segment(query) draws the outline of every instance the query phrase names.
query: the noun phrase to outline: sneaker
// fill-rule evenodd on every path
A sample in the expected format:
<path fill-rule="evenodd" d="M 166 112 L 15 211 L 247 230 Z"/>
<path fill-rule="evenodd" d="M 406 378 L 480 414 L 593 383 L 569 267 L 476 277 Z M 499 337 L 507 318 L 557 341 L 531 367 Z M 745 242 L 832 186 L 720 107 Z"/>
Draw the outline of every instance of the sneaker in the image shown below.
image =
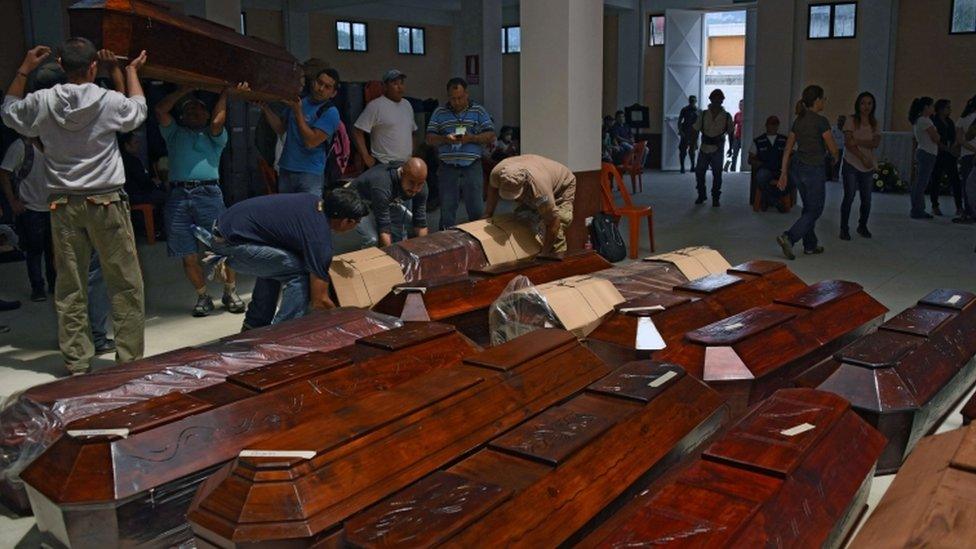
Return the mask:
<path fill-rule="evenodd" d="M 207 293 L 199 296 L 195 305 L 192 311 L 192 316 L 197 317 L 202 317 L 206 316 L 216 308 L 212 299 Z"/>
<path fill-rule="evenodd" d="M 225 292 L 222 297 L 221 301 L 226 310 L 235 314 L 240 314 L 245 312 L 245 304 L 236 291 L 229 293 Z"/>
<path fill-rule="evenodd" d="M 712 207 L 719 207 L 720 205 L 720 201 L 718 197 L 714 197 L 712 200 Z"/>
<path fill-rule="evenodd" d="M 817 246 L 816 248 L 808 250 L 805 249 L 804 252 L 805 255 L 813 255 L 820 254 L 824 253 L 825 250 L 823 246 Z"/>
<path fill-rule="evenodd" d="M 47 295 L 44 289 L 42 288 L 40 289 L 36 289 L 31 291 L 30 300 L 33 302 L 43 302 L 47 300 Z"/>
<path fill-rule="evenodd" d="M 114 339 L 106 339 L 100 343 L 95 345 L 95 354 L 100 355 L 105 354 L 116 351 L 116 345 Z"/>
<path fill-rule="evenodd" d="M 868 230 L 866 226 L 860 225 L 856 230 L 857 233 L 861 236 L 865 238 L 872 238 L 872 233 Z"/>
<path fill-rule="evenodd" d="M 792 245 L 789 240 L 788 236 L 785 233 L 777 236 L 776 241 L 780 246 L 785 257 L 790 260 L 794 260 L 795 256 L 792 250 Z"/>
<path fill-rule="evenodd" d="M 849 229 L 845 228 L 841 228 L 839 238 L 842 240 L 846 241 L 850 241 L 851 240 L 851 236 L 849 232 Z"/>
<path fill-rule="evenodd" d="M 10 301 L 0 300 L 0 311 L 8 311 L 17 309 L 21 307 L 21 301 Z"/>
<path fill-rule="evenodd" d="M 702 204 L 707 201 L 707 197 L 705 196 L 699 195 L 695 202 L 696 206 Z"/>

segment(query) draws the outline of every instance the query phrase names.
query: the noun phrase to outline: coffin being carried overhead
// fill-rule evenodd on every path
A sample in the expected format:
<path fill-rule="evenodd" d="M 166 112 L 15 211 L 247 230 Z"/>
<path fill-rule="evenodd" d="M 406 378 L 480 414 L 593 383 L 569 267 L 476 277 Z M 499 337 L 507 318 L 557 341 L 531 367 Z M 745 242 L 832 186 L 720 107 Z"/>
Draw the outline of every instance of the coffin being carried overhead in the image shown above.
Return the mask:
<path fill-rule="evenodd" d="M 90 416 L 172 393 L 190 392 L 219 383 L 228 376 L 315 351 L 324 352 L 352 344 L 356 339 L 400 326 L 396 318 L 360 309 L 341 308 L 317 313 L 282 324 L 241 333 L 202 346 L 179 349 L 130 363 L 100 370 L 91 374 L 66 378 L 30 388 L 11 399 L 0 413 L 0 489 L 5 506 L 22 512 L 29 512 L 30 508 L 19 473 L 59 437 L 68 423 Z"/>
<path fill-rule="evenodd" d="M 861 416 L 889 439 L 878 466 L 878 472 L 884 474 L 895 472 L 920 438 L 936 428 L 976 382 L 976 295 L 966 291 L 945 289 L 931 292 L 914 306 L 888 320 L 877 331 L 866 335 L 838 352 L 830 359 L 808 371 L 801 380 L 800 384 L 830 391 L 847 399 Z"/>
<path fill-rule="evenodd" d="M 864 509 L 876 463 L 885 439 L 852 411 L 846 401 L 829 393 L 807 389 L 782 389 L 756 407 L 703 453 L 702 457 L 664 486 L 655 487 L 633 500 L 578 545 L 582 547 L 689 547 L 704 548 L 733 547 L 840 547 Z"/>
<path fill-rule="evenodd" d="M 117 55 L 132 59 L 145 49 L 148 54 L 147 63 L 140 72 L 141 76 L 217 91 L 247 81 L 253 91 L 246 96 L 253 99 L 294 99 L 299 91 L 301 69 L 297 60 L 283 48 L 259 39 L 245 36 L 233 29 L 205 19 L 183 15 L 166 6 L 144 0 L 83 0 L 72 5 L 68 10 L 71 34 L 91 39 L 97 47 L 110 49 Z"/>

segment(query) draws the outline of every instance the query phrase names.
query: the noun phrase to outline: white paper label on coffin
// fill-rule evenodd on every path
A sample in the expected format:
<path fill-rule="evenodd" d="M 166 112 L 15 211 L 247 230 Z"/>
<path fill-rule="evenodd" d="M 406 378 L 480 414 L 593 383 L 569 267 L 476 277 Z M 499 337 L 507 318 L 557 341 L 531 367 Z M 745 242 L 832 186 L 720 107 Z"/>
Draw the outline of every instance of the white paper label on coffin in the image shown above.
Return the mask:
<path fill-rule="evenodd" d="M 127 438 L 129 434 L 129 428 L 110 428 L 108 429 L 96 429 L 74 430 L 68 430 L 67 434 L 72 437 L 110 436 L 118 436 L 122 438 Z"/>
<path fill-rule="evenodd" d="M 315 457 L 316 453 L 315 451 L 285 450 L 241 450 L 238 457 L 263 457 L 292 458 L 311 459 Z"/>
<path fill-rule="evenodd" d="M 956 305 L 962 298 L 962 296 L 955 293 L 952 297 L 947 300 L 948 304 Z"/>
<path fill-rule="evenodd" d="M 655 388 L 662 386 L 670 380 L 678 375 L 675 371 L 668 371 L 663 374 L 647 384 L 648 387 Z"/>
<path fill-rule="evenodd" d="M 541 245 L 533 229 L 528 222 L 523 221 L 512 214 L 497 215 L 489 220 L 480 220 L 458 225 L 456 228 L 469 234 L 479 241 L 490 265 L 496 265 L 533 257 L 541 250 Z"/>
<path fill-rule="evenodd" d="M 815 425 L 808 423 L 802 423 L 791 428 L 780 431 L 781 434 L 788 437 L 792 437 L 814 429 L 815 429 Z"/>

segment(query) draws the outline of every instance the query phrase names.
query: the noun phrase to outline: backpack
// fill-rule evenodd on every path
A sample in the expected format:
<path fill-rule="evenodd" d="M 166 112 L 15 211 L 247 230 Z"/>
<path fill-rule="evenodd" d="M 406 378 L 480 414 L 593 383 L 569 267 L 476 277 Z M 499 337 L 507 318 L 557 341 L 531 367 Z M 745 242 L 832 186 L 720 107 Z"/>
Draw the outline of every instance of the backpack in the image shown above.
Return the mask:
<path fill-rule="evenodd" d="M 612 215 L 602 212 L 600 212 L 594 215 L 591 225 L 591 235 L 594 249 L 597 253 L 608 261 L 614 263 L 618 262 L 626 258 L 627 251 L 616 221 Z"/>
<path fill-rule="evenodd" d="M 324 189 L 328 190 L 335 187 L 349 163 L 351 152 L 351 142 L 344 123 L 340 119 L 334 135 L 330 136 L 327 151 L 325 171 L 324 175 L 325 181 Z M 330 100 L 316 112 L 316 120 L 322 116 L 329 108 L 335 106 Z"/>

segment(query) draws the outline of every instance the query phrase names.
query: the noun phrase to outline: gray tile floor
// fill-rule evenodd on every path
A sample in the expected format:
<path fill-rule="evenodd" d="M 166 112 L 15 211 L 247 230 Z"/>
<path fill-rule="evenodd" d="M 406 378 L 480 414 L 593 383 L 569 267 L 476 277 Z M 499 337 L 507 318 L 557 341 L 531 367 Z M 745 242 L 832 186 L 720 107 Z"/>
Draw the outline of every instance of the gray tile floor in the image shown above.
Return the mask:
<path fill-rule="evenodd" d="M 828 183 L 827 208 L 817 228 L 826 253 L 819 256 L 801 256 L 789 266 L 807 282 L 833 278 L 857 282 L 895 313 L 913 304 L 932 288 L 947 287 L 976 291 L 976 227 L 953 225 L 947 217 L 924 222 L 908 219 L 908 196 L 875 194 L 870 226 L 875 238 L 845 242 L 838 239 L 841 191 L 839 183 Z M 798 208 L 789 214 L 753 212 L 747 204 L 748 174 L 727 174 L 721 208 L 694 205 L 693 176 L 648 171 L 644 176 L 644 190 L 634 200 L 654 207 L 657 251 L 665 251 L 691 245 L 709 245 L 721 251 L 732 264 L 751 259 L 783 259 L 773 239 L 798 217 Z M 23 264 L 0 264 L 0 298 L 25 300 L 22 309 L 0 315 L 0 323 L 11 325 L 11 332 L 0 336 L 0 399 L 25 388 L 64 375 L 57 347 L 56 324 L 52 302 L 32 303 L 26 300 L 28 289 Z M 191 318 L 189 312 L 195 298 L 176 260 L 167 259 L 164 243 L 139 248 L 145 275 L 147 292 L 147 356 L 183 346 L 201 343 L 236 332 L 243 317 L 220 311 L 208 318 Z M 0 507 L 0 547 L 37 546 L 33 518 L 13 518 Z M 876 478 L 869 503 L 875 504 L 893 477 Z M 336 245 L 342 251 L 351 249 L 353 241 L 347 236 Z M 943 426 L 943 430 L 959 426 L 960 416 L 956 414 Z M 641 256 L 650 252 L 643 228 Z M 108 356 L 98 360 L 96 369 L 112 365 Z M 951 199 L 943 197 L 942 210 L 952 212 Z M 252 281 L 243 276 L 239 287 L 249 291 Z M 212 284 L 213 292 L 219 292 L 219 285 Z"/>

